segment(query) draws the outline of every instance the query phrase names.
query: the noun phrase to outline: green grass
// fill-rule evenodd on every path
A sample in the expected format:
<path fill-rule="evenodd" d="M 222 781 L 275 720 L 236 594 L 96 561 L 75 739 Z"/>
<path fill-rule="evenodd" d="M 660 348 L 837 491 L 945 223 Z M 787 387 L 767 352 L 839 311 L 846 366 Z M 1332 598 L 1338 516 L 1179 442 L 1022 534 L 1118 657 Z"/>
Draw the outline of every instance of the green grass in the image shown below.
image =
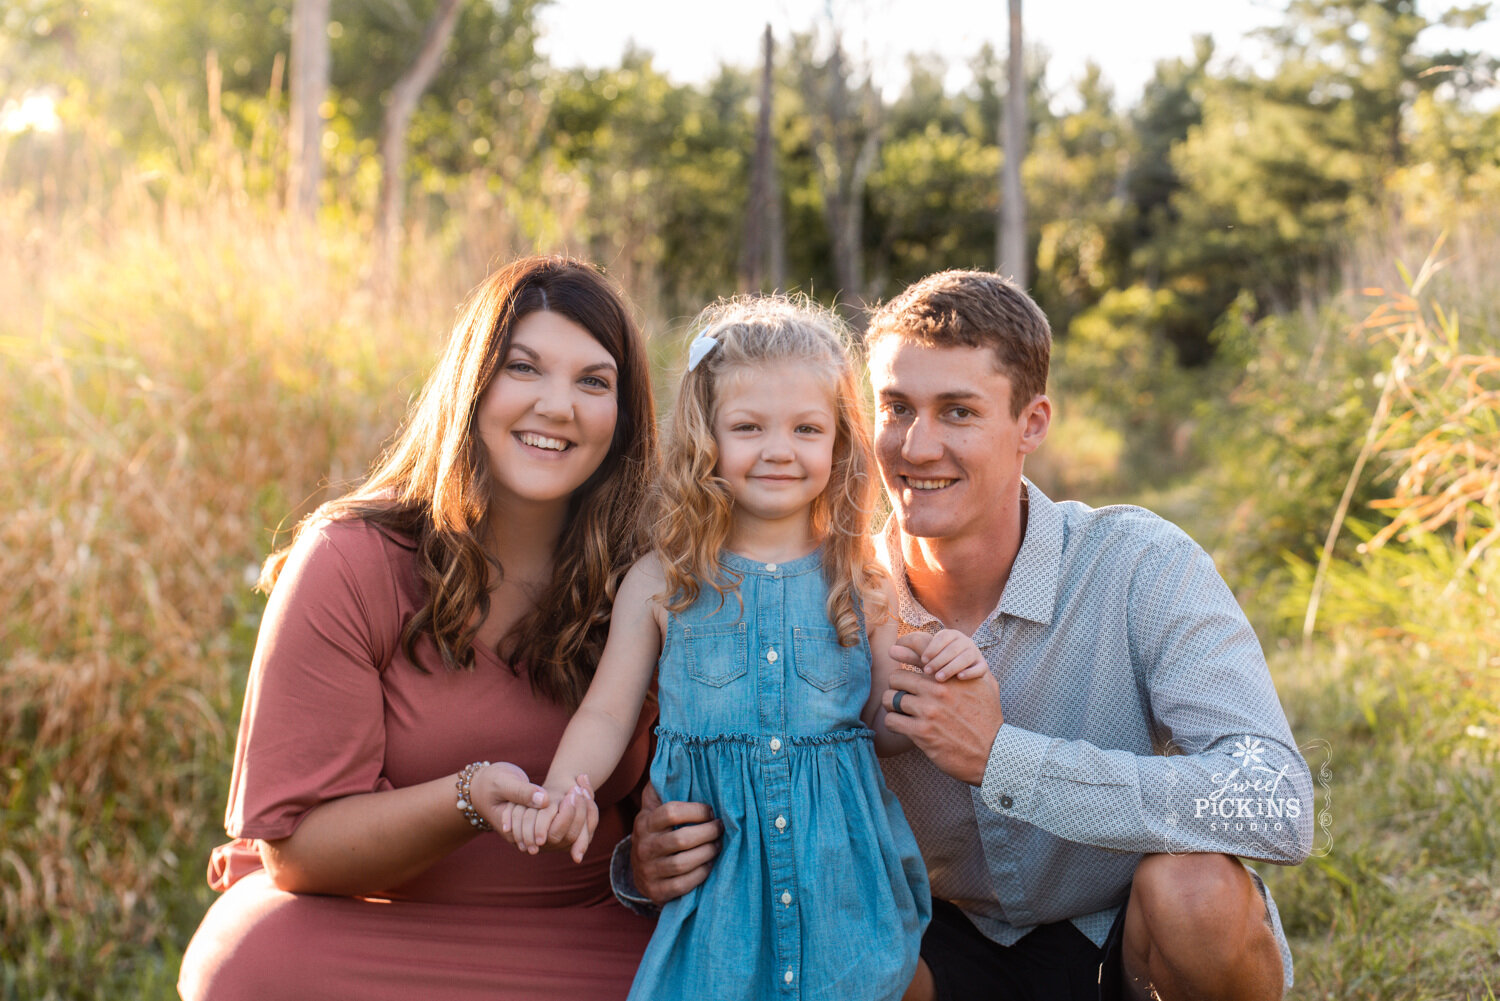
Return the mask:
<path fill-rule="evenodd" d="M 1296 998 L 1480 999 L 1500 980 L 1500 867 L 1491 826 L 1500 814 L 1496 736 L 1450 740 L 1425 736 L 1433 726 L 1449 729 L 1449 706 L 1424 700 L 1420 705 L 1387 693 L 1369 699 L 1369 664 L 1357 657 L 1324 651 L 1312 659 L 1289 653 L 1272 661 L 1278 689 L 1299 742 L 1326 741 L 1330 750 L 1331 796 L 1325 806 L 1330 823 L 1316 856 L 1298 868 L 1258 867 L 1277 900 L 1296 962 Z"/>

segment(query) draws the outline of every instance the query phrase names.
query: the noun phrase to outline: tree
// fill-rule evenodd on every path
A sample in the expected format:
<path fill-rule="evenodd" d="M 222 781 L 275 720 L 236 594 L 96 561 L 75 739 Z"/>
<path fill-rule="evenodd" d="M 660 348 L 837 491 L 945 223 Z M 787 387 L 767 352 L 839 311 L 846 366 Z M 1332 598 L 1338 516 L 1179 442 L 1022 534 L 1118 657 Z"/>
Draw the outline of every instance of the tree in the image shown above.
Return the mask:
<path fill-rule="evenodd" d="M 754 161 L 752 165 L 750 198 L 747 209 L 740 287 L 748 292 L 765 288 L 767 276 L 771 288 L 780 288 L 785 279 L 785 249 L 773 132 L 774 52 L 771 25 L 765 27 Z"/>
<path fill-rule="evenodd" d="M 1008 83 L 1004 117 L 1004 140 L 997 248 L 998 264 L 1001 272 L 1010 276 L 1023 288 L 1028 285 L 1028 273 L 1025 202 L 1021 182 L 1021 169 L 1026 147 L 1026 82 L 1023 55 L 1021 0 L 1009 0 L 1009 34 Z"/>
<path fill-rule="evenodd" d="M 322 106 L 328 90 L 330 62 L 328 33 L 330 0 L 295 0 L 291 36 L 290 111 L 290 154 L 288 196 L 289 205 L 297 215 L 310 220 L 316 213 L 318 204 L 318 189 L 322 174 Z"/>
<path fill-rule="evenodd" d="M 1127 215 L 1123 184 L 1128 138 L 1127 122 L 1113 108 L 1114 95 L 1098 66 L 1090 63 L 1074 85 L 1078 106 L 1048 119 L 1033 137 L 1024 171 L 1026 198 L 1038 217 L 1035 232 L 1035 269 L 1029 290 L 1046 311 L 1055 331 L 1065 335 L 1074 317 L 1098 302 L 1107 291 L 1129 283 L 1124 273 L 1129 252 L 1123 248 Z"/>
<path fill-rule="evenodd" d="M 824 219 L 829 232 L 840 308 L 851 322 L 860 319 L 867 294 L 863 270 L 864 206 L 866 184 L 878 161 L 882 137 L 882 104 L 867 70 L 857 79 L 847 62 L 840 33 L 834 29 L 829 56 L 820 64 L 810 56 L 810 39 L 800 39 L 793 58 L 800 56 L 801 89 L 808 116 L 812 150 L 816 160 L 816 177 Z"/>
<path fill-rule="evenodd" d="M 382 165 L 381 190 L 376 227 L 376 250 L 374 284 L 378 289 L 385 289 L 394 275 L 404 195 L 403 191 L 407 132 L 418 101 L 437 71 L 442 54 L 450 39 L 459 14 L 461 0 L 438 0 L 437 8 L 425 32 L 416 57 L 392 88 L 381 131 L 380 156 Z"/>

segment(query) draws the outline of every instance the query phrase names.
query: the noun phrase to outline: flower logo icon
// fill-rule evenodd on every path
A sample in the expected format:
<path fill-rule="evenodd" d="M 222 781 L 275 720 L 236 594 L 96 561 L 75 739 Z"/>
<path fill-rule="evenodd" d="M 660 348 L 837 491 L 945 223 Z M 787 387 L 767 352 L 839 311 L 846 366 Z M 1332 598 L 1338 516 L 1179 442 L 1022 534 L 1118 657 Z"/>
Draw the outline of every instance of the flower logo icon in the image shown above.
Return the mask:
<path fill-rule="evenodd" d="M 1248 769 L 1253 765 L 1263 765 L 1262 753 L 1264 749 L 1264 744 L 1259 738 L 1245 737 L 1236 741 L 1231 752 L 1231 757 L 1238 760 L 1241 768 Z"/>

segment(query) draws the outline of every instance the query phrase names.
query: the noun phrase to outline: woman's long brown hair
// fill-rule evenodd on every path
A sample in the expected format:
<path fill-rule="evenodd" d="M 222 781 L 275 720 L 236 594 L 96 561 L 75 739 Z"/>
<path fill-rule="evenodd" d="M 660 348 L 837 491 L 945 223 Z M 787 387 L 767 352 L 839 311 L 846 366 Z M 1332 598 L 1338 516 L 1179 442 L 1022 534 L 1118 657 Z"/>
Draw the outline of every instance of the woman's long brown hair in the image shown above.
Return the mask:
<path fill-rule="evenodd" d="M 592 265 L 556 256 L 520 259 L 490 276 L 468 298 L 443 355 L 398 434 L 361 487 L 322 506 L 298 525 L 296 533 L 321 520 L 360 518 L 410 538 L 415 543 L 417 572 L 426 588 L 426 604 L 404 625 L 400 643 L 415 664 L 418 637 L 430 634 L 447 668 L 473 668 L 475 633 L 489 610 L 492 574 L 504 575 L 504 568 L 486 554 L 480 540 L 489 523 L 491 492 L 487 453 L 474 428 L 479 401 L 506 357 L 516 323 L 533 312 L 552 311 L 582 326 L 609 352 L 618 369 L 618 414 L 611 448 L 600 467 L 570 498 L 567 522 L 556 549 L 552 580 L 533 608 L 500 642 L 497 653 L 517 670 L 526 669 L 534 691 L 571 709 L 579 704 L 597 665 L 607 634 L 611 603 L 620 576 L 646 548 L 638 519 L 656 470 L 656 436 L 648 361 L 643 339 L 616 290 Z M 262 570 L 259 586 L 269 593 L 287 558 L 290 546 L 271 554 Z"/>

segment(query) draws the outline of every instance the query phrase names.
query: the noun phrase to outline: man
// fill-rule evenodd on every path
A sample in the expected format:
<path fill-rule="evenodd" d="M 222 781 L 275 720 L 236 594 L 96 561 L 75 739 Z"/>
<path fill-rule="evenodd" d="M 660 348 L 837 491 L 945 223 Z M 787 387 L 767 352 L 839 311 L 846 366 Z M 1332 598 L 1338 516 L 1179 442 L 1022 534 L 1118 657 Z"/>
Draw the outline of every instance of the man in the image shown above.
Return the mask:
<path fill-rule="evenodd" d="M 884 762 L 889 784 L 903 804 L 931 874 L 935 916 L 922 944 L 923 963 L 909 997 L 1087 997 L 1275 999 L 1291 984 L 1291 962 L 1274 905 L 1260 880 L 1233 855 L 1293 865 L 1306 857 L 1312 833 L 1312 780 L 1292 738 L 1254 634 L 1207 555 L 1180 530 L 1142 509 L 1053 502 L 1022 477 L 1023 460 L 1044 442 L 1052 414 L 1045 390 L 1051 339 L 1045 316 L 1025 293 L 992 273 L 952 271 L 925 278 L 875 313 L 867 338 L 877 407 L 876 454 L 895 513 L 879 541 L 899 594 L 902 632 L 957 628 L 974 637 L 991 667 L 991 678 L 943 685 L 917 672 L 898 672 L 884 696 L 891 729 L 909 735 L 918 749 Z M 631 863 L 638 886 L 656 902 L 676 897 L 707 876 L 719 830 L 703 805 L 673 803 L 643 811 L 636 824 Z"/>

